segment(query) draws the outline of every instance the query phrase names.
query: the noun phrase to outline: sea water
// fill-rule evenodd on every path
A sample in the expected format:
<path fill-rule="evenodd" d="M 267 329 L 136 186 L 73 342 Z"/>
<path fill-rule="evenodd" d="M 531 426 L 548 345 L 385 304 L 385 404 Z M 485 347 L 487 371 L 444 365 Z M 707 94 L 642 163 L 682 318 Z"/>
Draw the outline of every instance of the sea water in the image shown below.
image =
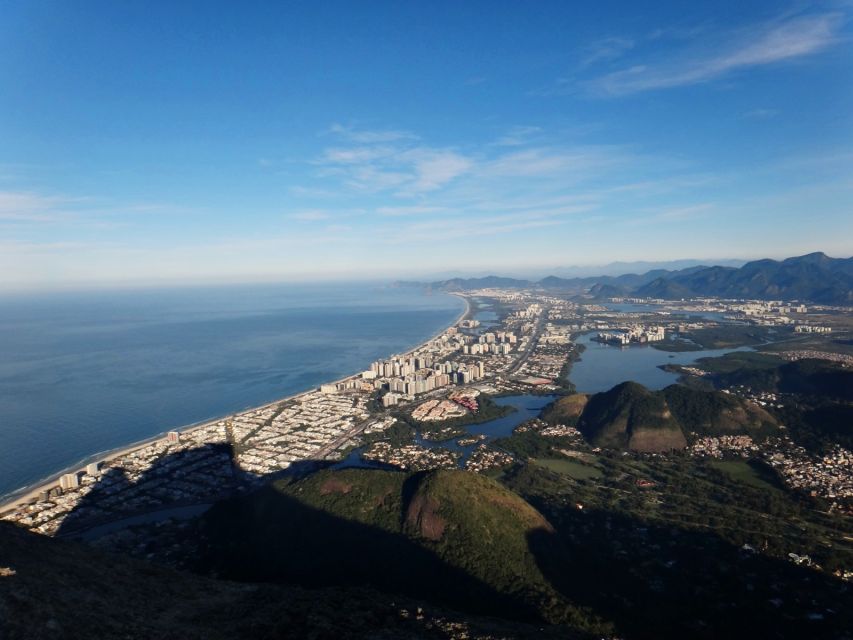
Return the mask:
<path fill-rule="evenodd" d="M 366 369 L 373 360 L 410 349 L 450 325 L 465 308 L 459 297 L 373 283 L 341 284 L 222 286 L 112 291 L 0 295 L 0 496 L 27 486 L 99 452 L 110 450 L 180 427 L 269 402 Z"/>

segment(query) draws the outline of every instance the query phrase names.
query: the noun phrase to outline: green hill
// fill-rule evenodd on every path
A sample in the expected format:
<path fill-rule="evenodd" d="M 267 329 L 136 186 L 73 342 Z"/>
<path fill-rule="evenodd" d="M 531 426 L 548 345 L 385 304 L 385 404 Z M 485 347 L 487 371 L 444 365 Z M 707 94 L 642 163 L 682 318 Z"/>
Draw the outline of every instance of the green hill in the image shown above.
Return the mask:
<path fill-rule="evenodd" d="M 596 446 L 642 452 L 658 452 L 685 448 L 692 433 L 702 436 L 741 434 L 763 435 L 776 428 L 776 421 L 771 415 L 752 403 L 717 392 L 709 392 L 690 389 L 681 385 L 672 385 L 661 391 L 653 392 L 635 382 L 625 382 L 606 392 L 595 394 L 590 397 L 578 421 L 578 428 L 590 443 Z"/>
<path fill-rule="evenodd" d="M 663 397 L 678 422 L 686 432 L 693 432 L 700 436 L 709 436 L 733 434 L 748 434 L 760 436 L 774 431 L 778 425 L 776 419 L 758 405 L 720 392 L 708 392 L 690 388 L 683 385 L 673 384 L 659 392 Z"/>
<path fill-rule="evenodd" d="M 214 507 L 205 518 L 203 529 L 208 545 L 206 556 L 209 570 L 234 579 L 292 582 L 310 585 L 369 585 L 384 590 L 447 603 L 467 611 L 532 620 L 544 620 L 600 630 L 598 623 L 560 596 L 543 576 L 538 563 L 544 560 L 555 567 L 565 565 L 565 550 L 554 541 L 549 548 L 537 548 L 535 558 L 529 548 L 529 537 L 536 531 L 551 533 L 554 529 L 533 507 L 508 489 L 481 475 L 447 470 L 408 474 L 399 472 L 359 469 L 321 471 L 295 482 L 280 481 L 248 497 L 231 500 Z"/>
<path fill-rule="evenodd" d="M 665 451 L 684 448 L 687 442 L 679 424 L 672 414 L 663 396 L 653 393 L 641 385 L 633 382 L 625 382 L 606 392 L 596 394 L 590 397 L 578 422 L 578 428 L 590 442 L 596 446 L 645 452 Z"/>
<path fill-rule="evenodd" d="M 540 638 L 544 634 L 541 627 L 495 619 L 477 618 L 396 595 L 389 595 L 362 588 L 307 589 L 292 585 L 244 584 L 207 578 L 115 554 L 102 552 L 77 543 L 42 536 L 0 521 L 0 637 L 4 640 L 43 640 L 91 638 L 110 640 L 147 640 L 152 638 L 174 640 L 269 640 L 285 638 L 396 638 L 446 640 L 449 636 L 486 640 L 511 637 Z M 566 638 L 565 628 L 544 629 L 545 637 Z"/>

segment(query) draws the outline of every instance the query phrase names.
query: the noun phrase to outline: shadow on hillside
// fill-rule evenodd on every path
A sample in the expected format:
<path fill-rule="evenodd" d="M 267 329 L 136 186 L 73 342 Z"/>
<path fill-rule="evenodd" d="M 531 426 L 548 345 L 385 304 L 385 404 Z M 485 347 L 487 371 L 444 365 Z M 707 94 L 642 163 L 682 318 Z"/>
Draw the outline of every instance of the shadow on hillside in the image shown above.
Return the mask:
<path fill-rule="evenodd" d="M 283 472 L 262 476 L 242 472 L 235 463 L 231 444 L 218 444 L 165 454 L 139 476 L 122 467 L 109 467 L 61 524 L 57 537 L 92 539 L 139 524 L 149 525 L 125 551 L 145 554 L 153 537 L 172 532 L 167 544 L 180 543 L 184 556 L 182 565 L 196 572 L 239 581 L 288 583 L 311 587 L 342 586 L 363 586 L 449 605 L 455 609 L 519 620 L 539 620 L 538 613 L 529 604 L 498 592 L 481 581 L 452 566 L 405 535 L 339 517 L 307 505 L 273 488 L 272 480 L 295 481 L 335 463 L 312 460 L 296 462 Z M 188 531 L 179 532 L 164 525 L 173 514 L 197 505 L 212 505 L 202 518 L 196 518 Z M 404 522 L 408 505 L 424 472 L 405 479 L 401 512 L 393 516 Z"/>
<path fill-rule="evenodd" d="M 364 586 L 448 605 L 457 610 L 519 620 L 541 619 L 531 602 L 503 593 L 448 563 L 409 536 L 324 512 L 273 488 L 269 481 L 285 475 L 294 481 L 331 464 L 325 461 L 302 461 L 285 472 L 262 477 L 243 472 L 234 464 L 232 447 L 223 443 L 167 454 L 139 476 L 119 467 L 109 468 L 64 522 L 59 535 L 72 537 L 92 527 L 141 514 L 195 504 L 216 503 L 199 522 L 175 538 L 195 571 L 235 580 L 289 583 L 313 587 Z M 528 534 L 528 548 L 540 571 L 564 598 L 614 623 L 629 638 L 850 638 L 853 597 L 846 584 L 814 571 L 736 548 L 713 534 L 651 525 L 614 512 L 565 507 L 557 511 L 531 500 L 557 530 L 552 533 L 540 528 Z M 403 482 L 399 519 L 402 524 L 424 474 L 412 474 Z"/>
<path fill-rule="evenodd" d="M 462 570 L 448 564 L 437 555 L 405 535 L 335 515 L 307 504 L 270 486 L 264 486 L 249 499 L 226 500 L 212 508 L 202 521 L 201 533 L 206 542 L 195 570 L 238 581 L 294 583 L 310 587 L 343 586 L 368 586 L 387 592 L 444 603 L 458 610 L 519 620 L 539 620 L 539 614 L 530 604 L 498 591 Z M 399 518 L 404 521 L 411 497 L 417 491 L 418 474 L 407 478 Z"/>
<path fill-rule="evenodd" d="M 665 639 L 768 638 L 852 638 L 851 592 L 846 584 L 818 572 L 734 546 L 713 534 L 671 527 L 651 526 L 641 521 L 608 511 L 581 511 L 572 507 L 551 516 L 557 531 L 534 530 L 528 534 L 529 547 L 544 575 L 564 597 L 614 622 L 621 633 L 631 638 Z M 555 566 L 552 561 L 555 541 L 563 546 L 568 560 L 566 566 Z"/>
<path fill-rule="evenodd" d="M 73 510 L 64 519 L 57 533 L 59 537 L 75 536 L 93 527 L 158 511 L 212 502 L 250 488 L 258 483 L 258 477 L 244 472 L 234 463 L 234 453 L 231 444 L 219 443 L 181 450 L 163 455 L 141 473 L 135 473 L 130 458 L 126 467 L 118 466 L 105 468 L 88 491 L 78 502 Z"/>

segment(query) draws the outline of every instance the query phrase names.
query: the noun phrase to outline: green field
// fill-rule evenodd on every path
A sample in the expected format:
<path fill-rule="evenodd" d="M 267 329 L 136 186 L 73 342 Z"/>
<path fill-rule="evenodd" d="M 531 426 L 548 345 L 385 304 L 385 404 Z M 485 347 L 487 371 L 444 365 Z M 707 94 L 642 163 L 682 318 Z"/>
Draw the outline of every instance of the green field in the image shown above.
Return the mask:
<path fill-rule="evenodd" d="M 577 480 L 588 480 L 601 478 L 603 474 L 598 468 L 574 460 L 564 459 L 541 458 L 532 460 L 535 464 L 542 467 L 561 474 L 567 475 Z"/>
<path fill-rule="evenodd" d="M 770 471 L 764 472 L 747 462 L 742 460 L 728 460 L 726 461 L 716 461 L 710 462 L 711 466 L 721 471 L 736 481 L 744 483 L 759 489 L 779 489 L 778 484 L 774 483 Z"/>

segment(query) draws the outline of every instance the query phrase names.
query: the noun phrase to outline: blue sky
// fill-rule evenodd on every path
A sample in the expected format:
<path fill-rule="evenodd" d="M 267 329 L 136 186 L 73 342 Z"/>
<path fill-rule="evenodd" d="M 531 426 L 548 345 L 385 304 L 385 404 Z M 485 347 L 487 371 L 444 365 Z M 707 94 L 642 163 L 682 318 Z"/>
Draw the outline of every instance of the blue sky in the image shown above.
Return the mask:
<path fill-rule="evenodd" d="M 818 250 L 847 257 L 853 253 L 853 4 L 756 2 L 457 2 L 35 2 L 0 2 L 0 288 L 23 288 L 79 284 L 413 276 L 450 271 L 509 273 L 626 260 L 782 257 Z"/>

